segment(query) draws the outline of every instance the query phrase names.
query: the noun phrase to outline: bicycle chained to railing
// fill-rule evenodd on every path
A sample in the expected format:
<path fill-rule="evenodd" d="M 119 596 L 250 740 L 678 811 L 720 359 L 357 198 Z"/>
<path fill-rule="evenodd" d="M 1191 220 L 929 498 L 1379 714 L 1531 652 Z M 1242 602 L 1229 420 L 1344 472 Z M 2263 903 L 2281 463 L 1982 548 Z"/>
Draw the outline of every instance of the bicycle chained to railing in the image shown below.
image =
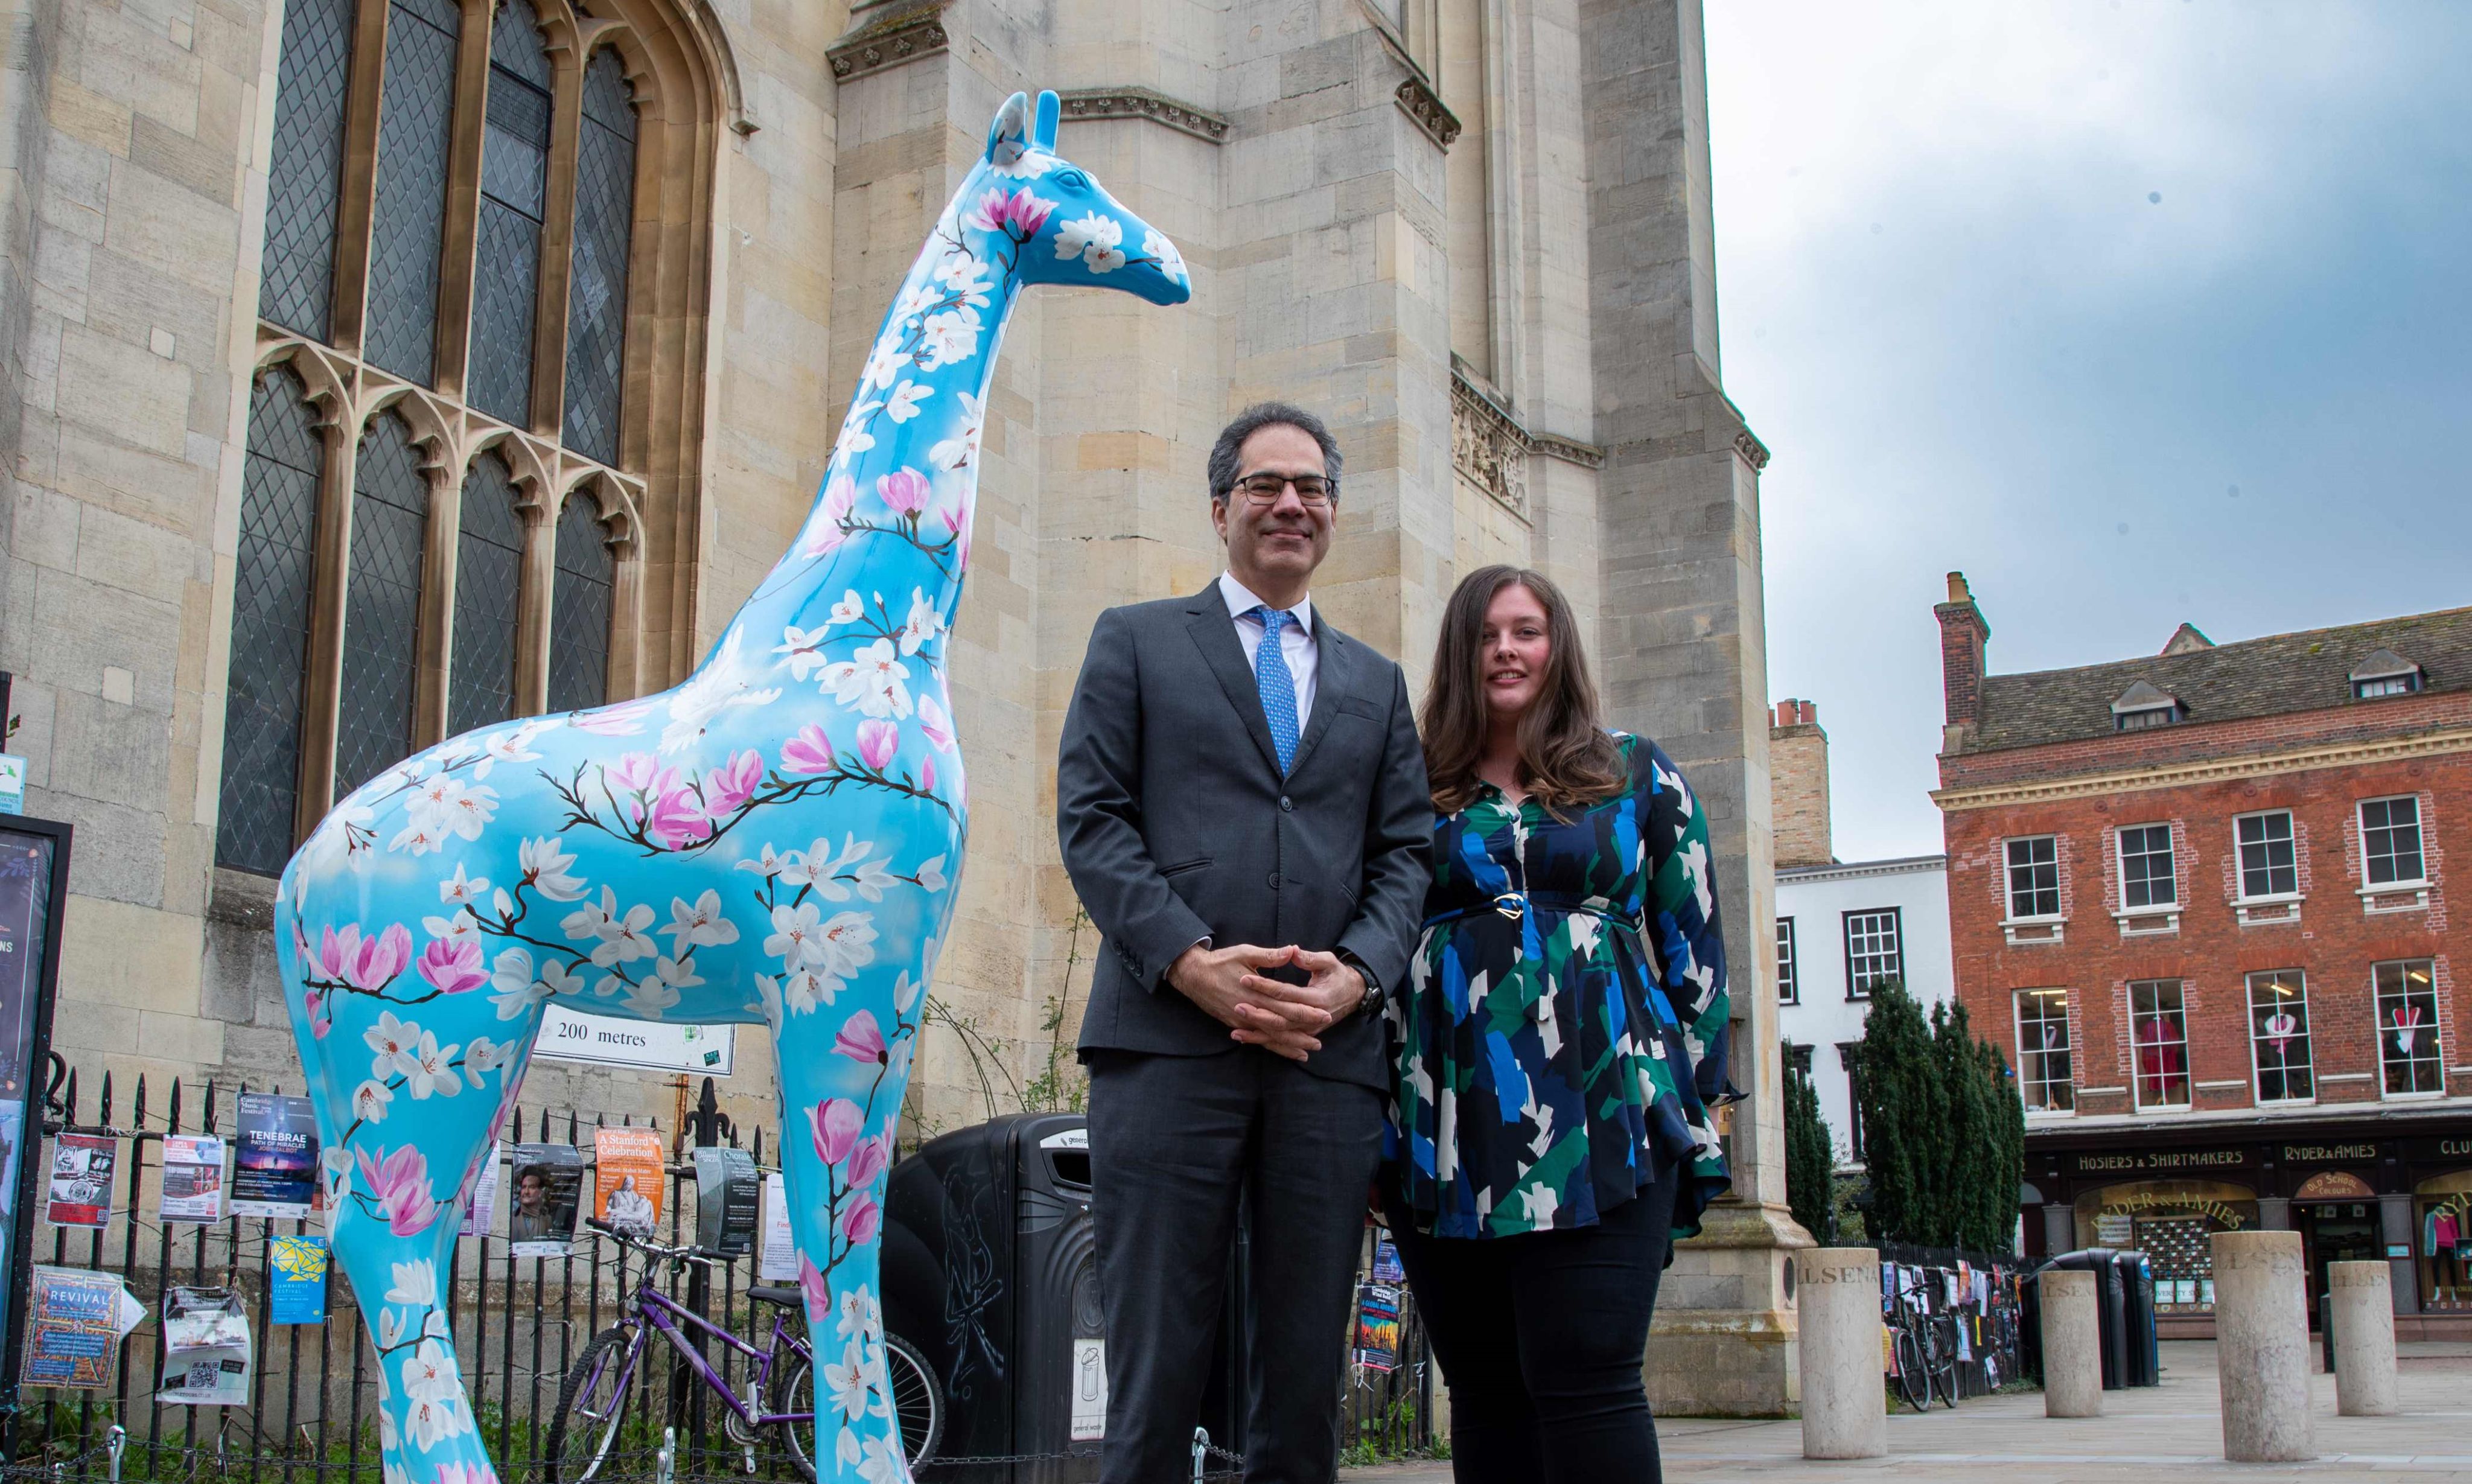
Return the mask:
<path fill-rule="evenodd" d="M 1932 1313 L 1924 1288 L 1925 1279 L 1899 1275 L 1890 1323 L 1898 1390 L 1916 1412 L 1927 1411 L 1936 1393 L 1950 1408 L 1957 1404 L 1958 1350 L 1952 1315 Z"/>
<path fill-rule="evenodd" d="M 624 1304 L 619 1322 L 591 1339 L 566 1376 L 550 1426 L 544 1459 L 545 1484 L 590 1484 L 619 1451 L 628 1425 L 639 1365 L 655 1333 L 664 1338 L 683 1367 L 722 1400 L 724 1433 L 742 1449 L 748 1473 L 756 1470 L 756 1448 L 769 1430 L 803 1478 L 814 1480 L 817 1440 L 812 1351 L 804 1328 L 804 1293 L 794 1285 L 751 1285 L 748 1295 L 777 1309 L 767 1344 L 757 1346 L 673 1299 L 655 1281 L 655 1266 L 665 1262 L 674 1276 L 691 1265 L 714 1266 L 724 1256 L 698 1246 L 665 1246 L 587 1216 L 585 1224 L 644 1258 L 642 1278 Z M 907 1462 L 914 1467 L 933 1458 L 942 1432 L 947 1405 L 940 1384 L 919 1352 L 907 1342 L 887 1332 L 883 1340 L 888 1390 Z M 700 1350 L 699 1339 L 715 1340 L 740 1354 L 749 1366 L 744 1388 L 734 1390 Z M 653 1419 L 640 1418 L 644 1445 L 655 1442 Z"/>

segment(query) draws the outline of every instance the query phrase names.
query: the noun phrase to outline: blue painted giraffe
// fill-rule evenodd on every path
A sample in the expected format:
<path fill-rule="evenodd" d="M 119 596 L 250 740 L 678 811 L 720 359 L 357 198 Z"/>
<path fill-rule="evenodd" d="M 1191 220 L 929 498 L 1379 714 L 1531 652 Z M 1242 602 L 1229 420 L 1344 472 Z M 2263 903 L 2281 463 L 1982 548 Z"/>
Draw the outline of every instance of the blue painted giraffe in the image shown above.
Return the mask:
<path fill-rule="evenodd" d="M 787 1186 L 816 1357 L 819 1476 L 881 1484 L 907 1477 L 887 1387 L 877 1286 L 882 1189 L 924 998 L 950 919 L 966 836 L 965 778 L 945 679 L 949 631 L 968 564 L 981 437 L 997 347 L 1017 295 L 1030 283 L 1115 288 L 1166 306 L 1191 295 L 1177 249 L 1055 151 L 1058 99 L 1006 102 L 976 162 L 908 273 L 863 370 L 817 502 L 800 534 L 690 678 L 670 691 L 600 708 L 488 726 L 427 749 L 339 801 L 286 868 L 277 898 L 278 958 L 325 1153 L 321 1174 L 333 1243 L 380 1352 L 382 1443 L 387 1484 L 495 1484 L 458 1366 L 442 1282 L 463 1205 L 518 1090 L 548 1002 L 648 1021 L 766 1023 L 776 1037 Z"/>

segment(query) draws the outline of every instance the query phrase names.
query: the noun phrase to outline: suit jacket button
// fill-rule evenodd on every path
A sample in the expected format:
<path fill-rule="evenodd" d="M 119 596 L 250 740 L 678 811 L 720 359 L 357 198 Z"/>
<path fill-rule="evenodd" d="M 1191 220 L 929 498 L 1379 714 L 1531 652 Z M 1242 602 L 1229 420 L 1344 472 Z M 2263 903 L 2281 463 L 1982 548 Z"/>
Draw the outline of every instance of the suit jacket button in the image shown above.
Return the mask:
<path fill-rule="evenodd" d="M 1292 799 L 1283 795 L 1278 802 L 1280 809 L 1284 812 L 1293 812 L 1294 807 Z"/>
<path fill-rule="evenodd" d="M 1268 888 L 1276 892 L 1280 887 L 1280 876 L 1278 873 L 1274 872 L 1268 874 Z"/>

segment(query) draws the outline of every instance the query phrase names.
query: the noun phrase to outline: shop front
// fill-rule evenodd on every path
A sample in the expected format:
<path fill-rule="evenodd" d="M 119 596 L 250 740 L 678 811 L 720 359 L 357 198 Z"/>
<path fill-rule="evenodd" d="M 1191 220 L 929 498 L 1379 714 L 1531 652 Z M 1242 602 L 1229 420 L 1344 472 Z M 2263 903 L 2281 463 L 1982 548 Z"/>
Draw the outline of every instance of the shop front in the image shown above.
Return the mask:
<path fill-rule="evenodd" d="M 2472 1114 L 2458 1127 L 2419 1124 L 2409 1137 L 2382 1122 L 2322 1123 L 2291 1133 L 2249 1125 L 2158 1129 L 2152 1126 L 2043 1128 L 2029 1131 L 2023 1228 L 2027 1254 L 2035 1258 L 2087 1246 L 2144 1251 L 2153 1264 L 2159 1328 L 2165 1337 L 2209 1337 L 2213 1332 L 2212 1234 L 2221 1232 L 2289 1229 L 2301 1235 L 2314 1327 L 2331 1262 L 2384 1259 L 2391 1265 L 2399 1338 L 2472 1339 Z"/>

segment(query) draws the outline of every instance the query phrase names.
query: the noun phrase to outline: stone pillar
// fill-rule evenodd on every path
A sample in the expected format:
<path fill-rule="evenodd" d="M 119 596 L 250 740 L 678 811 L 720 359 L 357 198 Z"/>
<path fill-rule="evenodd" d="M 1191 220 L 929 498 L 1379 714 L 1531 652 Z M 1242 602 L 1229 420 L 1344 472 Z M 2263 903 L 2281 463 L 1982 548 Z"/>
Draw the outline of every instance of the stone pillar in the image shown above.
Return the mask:
<path fill-rule="evenodd" d="M 2384 1260 L 2332 1262 L 2329 1266 L 2330 1293 L 2326 1320 L 2333 1329 L 2339 1414 L 2346 1416 L 2388 1416 L 2398 1412 L 2394 1321 L 2389 1266 Z"/>
<path fill-rule="evenodd" d="M 2211 1236 L 2224 1457 L 2233 1462 L 2290 1462 L 2315 1457 L 2314 1422 L 2310 1408 L 2311 1363 L 2304 1286 L 2305 1273 L 2300 1237 L 2295 1232 L 2218 1232 Z"/>
<path fill-rule="evenodd" d="M 1875 1248 L 1814 1248 L 1795 1253 L 1799 1312 L 1798 1352 L 1804 1457 L 1827 1459 L 1876 1457 L 1886 1455 L 1886 1394 L 1882 1383 L 1879 1257 Z"/>
<path fill-rule="evenodd" d="M 1795 1316 L 1784 1286 L 1787 1254 L 1811 1242 L 1786 1208 L 1773 953 L 1774 902 L 1757 473 L 1768 455 L 1723 393 L 1720 374 L 1704 65 L 1700 0 L 1583 0 L 1579 9 L 1590 211 L 1588 243 L 1597 441 L 1606 451 L 1601 485 L 1599 653 L 1609 723 L 1654 737 L 1684 772 L 1709 815 L 1733 1011 L 1730 1080 L 1748 1096 L 1731 1109 L 1726 1136 L 1733 1192 L 1705 1214 L 1702 1235 L 1680 1245 L 1661 1289 L 1646 1376 L 1651 1401 L 1664 1414 L 1784 1415 L 1796 1395 Z"/>
<path fill-rule="evenodd" d="M 2089 1418 L 2103 1415 L 2100 1321 L 2095 1272 L 2048 1269 L 2039 1275 L 2041 1354 L 2047 1418 Z"/>

